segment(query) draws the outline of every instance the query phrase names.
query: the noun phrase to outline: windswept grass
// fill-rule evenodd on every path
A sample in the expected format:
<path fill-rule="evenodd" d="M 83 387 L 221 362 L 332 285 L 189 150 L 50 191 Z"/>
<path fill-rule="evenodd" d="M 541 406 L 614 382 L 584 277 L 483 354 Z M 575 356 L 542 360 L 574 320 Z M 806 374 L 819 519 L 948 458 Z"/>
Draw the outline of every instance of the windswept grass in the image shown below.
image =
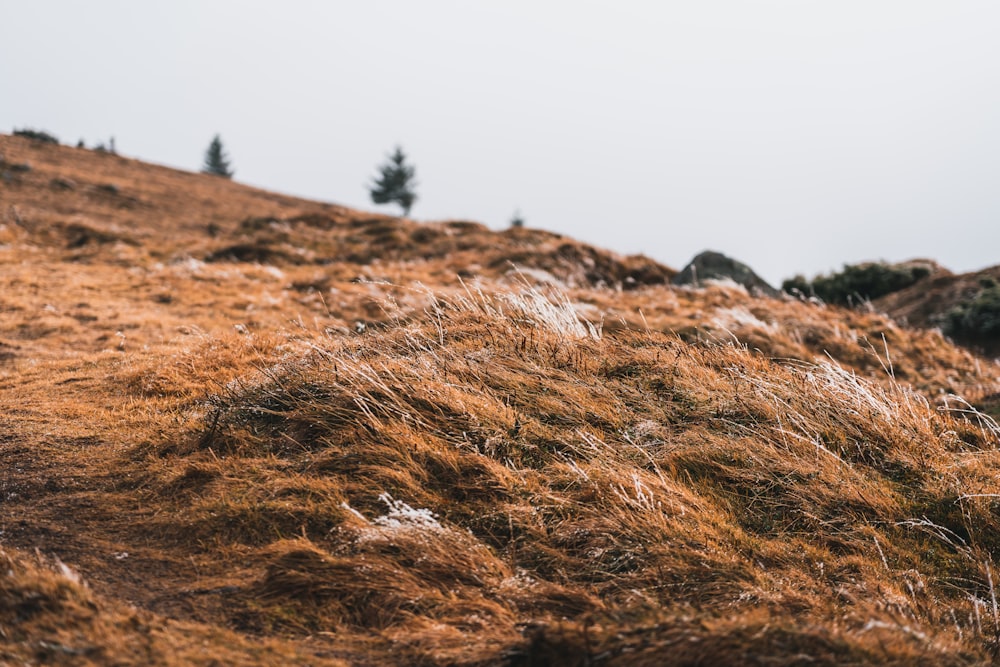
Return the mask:
<path fill-rule="evenodd" d="M 249 641 L 236 633 L 192 624 L 166 621 L 128 605 L 113 603 L 92 592 L 74 571 L 61 562 L 4 549 L 0 554 L 0 662 L 12 665 L 160 665 L 165 666 L 230 664 L 235 665 L 283 664 L 308 660 L 317 665 L 339 666 L 347 663 L 289 649 L 279 643 L 266 640 Z"/>
<path fill-rule="evenodd" d="M 1000 642 L 997 558 L 1000 543 L 998 423 L 974 406 L 996 406 L 1000 368 L 931 332 L 905 329 L 878 313 L 827 306 L 814 300 L 754 298 L 732 283 L 680 289 L 664 285 L 673 271 L 641 257 L 620 257 L 537 229 L 496 232 L 465 221 L 421 224 L 308 202 L 94 152 L 0 137 L 6 157 L 33 167 L 4 185 L 0 227 L 0 521 L 6 553 L 0 560 L 0 661 L 14 664 L 831 665 L 982 665 L 995 663 Z"/>
<path fill-rule="evenodd" d="M 999 462 L 996 431 L 958 410 L 938 410 L 922 395 L 888 377 L 877 383 L 831 361 L 773 360 L 734 342 L 687 342 L 675 335 L 621 330 L 602 335 L 561 295 L 549 300 L 534 288 L 520 293 L 468 292 L 432 299 L 425 313 L 353 338 L 315 336 L 276 363 L 255 368 L 207 400 L 199 429 L 153 453 L 175 471 L 185 459 L 194 494 L 175 495 L 188 483 L 168 473 L 148 487 L 165 505 L 153 522 L 175 538 L 197 534 L 211 552 L 237 551 L 257 573 L 241 590 L 240 622 L 267 631 L 346 633 L 375 630 L 433 661 L 499 660 L 504 651 L 514 664 L 573 664 L 602 655 L 613 665 L 638 651 L 650 665 L 669 656 L 691 665 L 706 657 L 737 664 L 760 652 L 802 651 L 824 664 L 985 664 L 999 637 L 993 601 L 999 529 L 987 493 Z M 673 653 L 677 641 L 711 644 L 712 652 Z M 456 639 L 428 644 L 428 627 Z"/>

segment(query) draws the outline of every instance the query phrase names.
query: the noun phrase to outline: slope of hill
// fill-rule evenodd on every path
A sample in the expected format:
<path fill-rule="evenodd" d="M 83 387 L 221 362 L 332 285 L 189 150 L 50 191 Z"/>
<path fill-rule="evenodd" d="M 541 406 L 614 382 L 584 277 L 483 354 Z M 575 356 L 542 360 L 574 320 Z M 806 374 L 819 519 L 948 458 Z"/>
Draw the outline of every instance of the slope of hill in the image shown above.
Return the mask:
<path fill-rule="evenodd" d="M 793 300 L 755 298 L 730 283 L 695 289 L 664 284 L 674 272 L 644 258 L 625 258 L 532 229 L 495 233 L 473 223 L 417 223 L 279 196 L 225 181 L 89 152 L 0 136 L 6 164 L 31 163 L 0 183 L 0 449 L 2 453 L 0 659 L 31 664 L 424 664 L 428 665 L 991 664 L 1000 645 L 995 568 L 1000 539 L 995 480 L 1000 470 L 997 424 L 968 405 L 1000 390 L 999 368 L 929 331 L 903 329 L 886 317 Z"/>
<path fill-rule="evenodd" d="M 365 213 L 262 191 L 223 179 L 146 164 L 111 154 L 29 141 L 18 137 L 0 137 L 0 173 L 4 178 L 7 230 L 0 242 L 17 239 L 27 247 L 63 248 L 60 258 L 80 262 L 96 261 L 137 265 L 191 258 L 208 262 L 230 261 L 299 266 L 335 266 L 340 273 L 383 278 L 379 266 L 390 262 L 419 264 L 436 260 L 431 278 L 454 283 L 456 275 L 471 273 L 495 277 L 509 273 L 513 262 L 521 268 L 547 272 L 556 280 L 572 285 L 634 286 L 667 283 L 675 272 L 641 256 L 621 257 L 552 233 L 521 228 L 496 233 L 477 223 L 457 221 L 421 225 L 405 219 Z"/>
<path fill-rule="evenodd" d="M 989 302 L 979 321 L 962 327 L 960 314 L 995 291 L 1000 277 L 1000 265 L 979 271 L 962 274 L 944 273 L 929 277 L 910 287 L 887 295 L 876 301 L 875 306 L 900 321 L 915 327 L 931 328 L 942 327 L 957 341 L 993 356 L 1000 354 L 1000 303 Z"/>
<path fill-rule="evenodd" d="M 990 267 L 979 271 L 956 275 L 932 260 L 915 259 L 893 264 L 882 261 L 845 265 L 841 271 L 816 276 L 810 280 L 800 275 L 783 282 L 783 290 L 792 295 L 816 297 L 830 304 L 873 308 L 889 315 L 905 326 L 929 329 L 939 328 L 954 341 L 984 354 L 995 357 L 1000 351 L 1000 266 Z"/>

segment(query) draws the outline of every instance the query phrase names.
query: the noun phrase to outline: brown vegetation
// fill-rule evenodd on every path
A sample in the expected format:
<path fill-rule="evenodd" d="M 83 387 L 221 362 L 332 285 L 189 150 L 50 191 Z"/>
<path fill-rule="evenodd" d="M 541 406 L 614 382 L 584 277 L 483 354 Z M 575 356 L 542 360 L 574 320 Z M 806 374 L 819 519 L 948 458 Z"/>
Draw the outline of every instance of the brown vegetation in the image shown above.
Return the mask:
<path fill-rule="evenodd" d="M 885 317 L 789 299 L 759 299 L 727 283 L 696 289 L 665 286 L 672 272 L 643 258 L 622 258 L 555 235 L 518 228 L 497 234 L 472 223 L 419 224 L 306 202 L 108 155 L 0 136 L 0 152 L 33 168 L 0 188 L 0 431 L 3 546 L 0 591 L 0 660 L 17 664 L 425 664 L 429 665 L 990 664 L 1000 647 L 996 562 L 1000 538 L 995 479 L 1000 470 L 997 424 L 969 405 L 1000 391 L 998 368 L 931 332 L 903 329 Z M 115 183 L 118 193 L 95 196 L 88 184 Z M 55 177 L 74 182 L 74 188 L 52 188 Z"/>
<path fill-rule="evenodd" d="M 994 266 L 980 271 L 962 274 L 941 273 L 930 277 L 904 290 L 887 295 L 876 302 L 878 308 L 900 321 L 914 327 L 941 328 L 958 342 L 991 356 L 1000 355 L 1000 343 L 996 334 L 997 307 L 991 303 L 989 310 L 989 325 L 986 331 L 977 331 L 975 326 L 962 329 L 953 326 L 953 315 L 956 310 L 970 306 L 986 289 L 995 293 L 1000 275 L 1000 266 Z"/>

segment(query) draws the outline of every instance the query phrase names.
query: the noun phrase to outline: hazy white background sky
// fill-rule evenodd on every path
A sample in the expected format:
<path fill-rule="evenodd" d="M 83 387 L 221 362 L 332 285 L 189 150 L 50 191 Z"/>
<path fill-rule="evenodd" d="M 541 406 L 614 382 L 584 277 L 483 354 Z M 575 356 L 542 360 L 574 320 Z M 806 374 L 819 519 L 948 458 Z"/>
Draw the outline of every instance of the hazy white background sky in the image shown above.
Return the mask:
<path fill-rule="evenodd" d="M 0 132 L 27 126 L 51 131 L 65 143 L 106 141 L 114 135 L 120 154 L 195 170 L 214 132 L 220 132 L 237 171 L 236 181 L 372 210 L 365 186 L 392 145 L 401 144 L 417 166 L 420 198 L 411 213 L 419 220 L 462 218 L 504 228 L 517 208 L 530 226 L 553 230 L 624 253 L 642 252 L 677 268 L 706 247 L 743 259 L 774 283 L 797 272 L 811 274 L 855 261 L 929 256 L 958 271 L 1000 263 L 1000 3 L 995 0 L 572 0 L 282 0 L 176 0 L 156 3 L 127 0 L 0 0 Z"/>

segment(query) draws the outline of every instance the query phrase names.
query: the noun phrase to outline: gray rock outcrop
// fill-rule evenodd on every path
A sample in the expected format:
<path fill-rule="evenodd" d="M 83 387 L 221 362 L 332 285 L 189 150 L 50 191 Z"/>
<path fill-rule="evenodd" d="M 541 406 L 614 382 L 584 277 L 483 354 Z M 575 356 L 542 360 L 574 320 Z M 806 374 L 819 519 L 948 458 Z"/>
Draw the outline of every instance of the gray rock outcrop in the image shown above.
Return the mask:
<path fill-rule="evenodd" d="M 779 292 L 758 275 L 748 266 L 719 252 L 705 251 L 696 256 L 684 269 L 673 278 L 672 283 L 676 285 L 688 285 L 699 286 L 703 280 L 730 280 L 745 287 L 748 291 L 773 297 L 778 296 Z"/>

